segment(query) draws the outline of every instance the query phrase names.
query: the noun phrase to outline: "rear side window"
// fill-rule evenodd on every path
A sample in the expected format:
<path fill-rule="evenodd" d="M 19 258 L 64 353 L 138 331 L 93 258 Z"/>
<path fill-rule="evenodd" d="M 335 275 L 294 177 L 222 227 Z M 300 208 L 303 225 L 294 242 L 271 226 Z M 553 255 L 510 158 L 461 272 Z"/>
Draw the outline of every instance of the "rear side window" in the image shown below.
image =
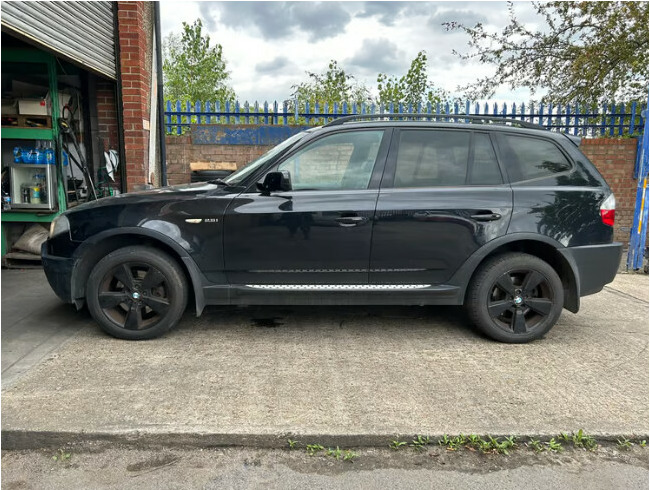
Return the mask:
<path fill-rule="evenodd" d="M 467 175 L 470 141 L 470 133 L 461 131 L 401 130 L 400 133 L 394 187 L 403 187 L 456 186 L 465 184 Z"/>
<path fill-rule="evenodd" d="M 484 133 L 474 133 L 474 152 L 470 175 L 468 183 L 474 185 L 493 185 L 502 184 L 502 178 L 494 150 L 488 135 Z"/>
<path fill-rule="evenodd" d="M 508 135 L 504 135 L 503 139 L 505 156 L 511 181 L 520 181 L 549 176 L 571 169 L 571 164 L 557 146 L 551 142 L 541 139 Z"/>

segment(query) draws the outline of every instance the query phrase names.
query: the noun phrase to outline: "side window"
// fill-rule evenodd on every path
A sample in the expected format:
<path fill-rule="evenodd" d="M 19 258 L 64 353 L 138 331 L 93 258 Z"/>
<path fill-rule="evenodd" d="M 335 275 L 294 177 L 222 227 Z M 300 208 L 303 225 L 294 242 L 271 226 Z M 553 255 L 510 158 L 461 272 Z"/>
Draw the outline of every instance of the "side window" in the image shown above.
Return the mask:
<path fill-rule="evenodd" d="M 350 131 L 326 136 L 309 145 L 279 165 L 278 170 L 287 170 L 291 175 L 293 190 L 340 190 L 367 189 L 375 163 L 384 131 L 379 129 L 372 131 Z"/>
<path fill-rule="evenodd" d="M 474 156 L 472 165 L 470 178 L 468 180 L 468 184 L 479 185 L 491 185 L 502 184 L 503 182 L 494 150 L 488 135 L 484 133 L 474 133 Z"/>
<path fill-rule="evenodd" d="M 519 181 L 548 176 L 571 169 L 571 164 L 560 150 L 552 142 L 540 139 L 510 135 L 506 135 L 502 138 L 505 144 L 506 161 L 508 165 L 511 181 Z"/>
<path fill-rule="evenodd" d="M 466 181 L 469 151 L 470 133 L 462 131 L 424 130 L 402 130 L 400 133 L 394 187 L 419 187 L 464 185 Z"/>

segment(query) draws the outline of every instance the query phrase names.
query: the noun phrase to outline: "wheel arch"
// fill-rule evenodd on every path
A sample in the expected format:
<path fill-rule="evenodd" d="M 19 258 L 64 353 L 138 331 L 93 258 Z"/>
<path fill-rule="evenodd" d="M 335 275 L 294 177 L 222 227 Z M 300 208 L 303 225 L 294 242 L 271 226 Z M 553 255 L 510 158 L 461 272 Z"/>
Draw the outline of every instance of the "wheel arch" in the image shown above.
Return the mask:
<path fill-rule="evenodd" d="M 141 228 L 121 228 L 102 232 L 87 239 L 78 247 L 74 254 L 75 264 L 72 274 L 71 296 L 78 309 L 83 306 L 85 299 L 86 282 L 94 265 L 106 255 L 120 248 L 131 245 L 147 245 L 165 252 L 178 262 L 186 276 L 190 288 L 189 295 L 194 297 L 197 317 L 201 314 L 205 306 L 202 275 L 197 265 L 187 251 L 176 242 L 160 232 Z"/>
<path fill-rule="evenodd" d="M 565 247 L 558 242 L 548 237 L 526 233 L 518 233 L 509 235 L 493 240 L 474 253 L 453 276 L 449 283 L 458 286 L 461 290 L 460 298 L 465 298 L 469 284 L 479 268 L 485 261 L 497 255 L 513 251 L 525 253 L 538 257 L 551 265 L 558 274 L 562 282 L 565 295 L 563 308 L 575 313 L 579 312 L 580 302 L 580 277 L 578 273 L 577 266 L 571 257 L 560 252 Z"/>

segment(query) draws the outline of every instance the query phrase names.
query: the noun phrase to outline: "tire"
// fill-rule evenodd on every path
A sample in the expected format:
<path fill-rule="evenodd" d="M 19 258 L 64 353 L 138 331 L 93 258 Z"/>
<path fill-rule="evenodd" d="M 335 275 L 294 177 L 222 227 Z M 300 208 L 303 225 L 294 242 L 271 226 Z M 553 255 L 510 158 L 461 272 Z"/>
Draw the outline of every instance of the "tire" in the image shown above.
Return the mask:
<path fill-rule="evenodd" d="M 470 319 L 478 329 L 492 339 L 507 343 L 524 343 L 541 338 L 555 325 L 562 311 L 564 302 L 564 290 L 561 280 L 553 267 L 538 257 L 523 253 L 507 253 L 490 259 L 480 266 L 469 286 L 466 305 Z"/>
<path fill-rule="evenodd" d="M 90 313 L 104 331 L 117 338 L 129 340 L 142 340 L 155 338 L 165 333 L 176 325 L 185 311 L 188 295 L 188 288 L 185 275 L 179 264 L 167 254 L 157 249 L 143 246 L 129 246 L 116 250 L 105 257 L 91 270 L 86 287 L 86 299 Z"/>

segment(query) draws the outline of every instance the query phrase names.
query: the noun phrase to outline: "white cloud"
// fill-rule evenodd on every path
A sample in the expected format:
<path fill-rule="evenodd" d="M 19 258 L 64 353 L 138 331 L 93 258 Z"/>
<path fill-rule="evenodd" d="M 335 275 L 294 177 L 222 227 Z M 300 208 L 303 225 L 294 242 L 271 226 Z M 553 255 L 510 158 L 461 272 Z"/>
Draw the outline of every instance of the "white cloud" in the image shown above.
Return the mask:
<path fill-rule="evenodd" d="M 306 80 L 305 72 L 323 72 L 333 58 L 351 74 L 374 89 L 378 72 L 401 76 L 419 51 L 427 50 L 429 78 L 438 86 L 453 93 L 459 87 L 492 73 L 492 67 L 461 60 L 452 54 L 453 48 L 463 52 L 467 42 L 465 34 L 446 32 L 440 23 L 453 20 L 471 23 L 480 22 L 500 29 L 507 20 L 507 5 L 505 1 L 493 2 L 172 2 L 162 1 L 161 8 L 163 34 L 181 31 L 183 21 L 190 23 L 201 17 L 213 43 L 221 43 L 231 74 L 231 83 L 241 101 L 282 101 L 290 96 L 291 86 Z M 517 101 L 528 100 L 528 90 L 514 90 L 504 87 L 497 91 L 495 99 Z M 529 24 L 535 20 L 530 4 L 517 3 L 516 8 Z"/>

